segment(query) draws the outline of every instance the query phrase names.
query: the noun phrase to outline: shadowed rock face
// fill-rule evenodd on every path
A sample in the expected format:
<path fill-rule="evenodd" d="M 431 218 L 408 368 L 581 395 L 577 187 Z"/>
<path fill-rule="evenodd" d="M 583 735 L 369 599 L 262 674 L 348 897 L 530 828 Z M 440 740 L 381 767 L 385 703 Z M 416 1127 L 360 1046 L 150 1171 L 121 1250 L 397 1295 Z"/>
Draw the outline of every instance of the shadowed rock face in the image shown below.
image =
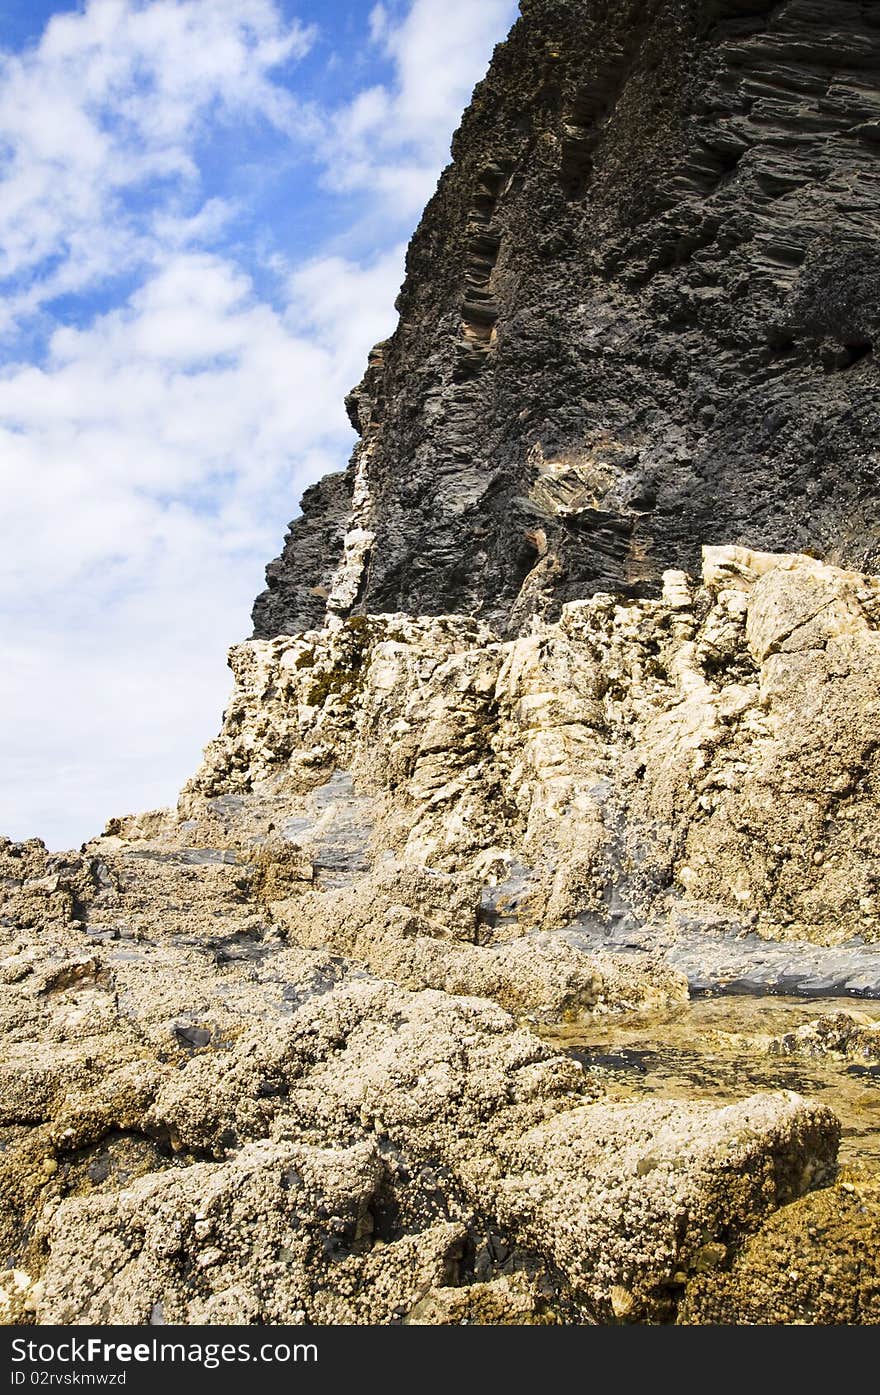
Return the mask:
<path fill-rule="evenodd" d="M 880 144 L 880 0 L 522 0 L 523 17 L 479 89 L 410 251 L 397 335 L 375 350 L 349 405 L 362 437 L 350 467 L 312 487 L 255 611 L 257 637 L 231 651 L 236 686 L 218 736 L 172 810 L 116 819 L 76 854 L 0 840 L 0 1323 L 880 1323 L 880 1190 L 875 1177 L 838 1172 L 839 1120 L 786 1087 L 751 1095 L 749 1061 L 730 1101 L 712 1039 L 712 1098 L 625 1098 L 609 1058 L 583 1039 L 612 1014 L 684 1014 L 688 991 L 880 994 L 880 573 L 873 452 L 878 434 L 873 340 L 880 309 L 875 160 Z M 870 1081 L 880 1052 L 874 1017 L 826 1013 L 788 1033 L 726 1034 L 761 1060 L 828 1056 Z"/>
<path fill-rule="evenodd" d="M 453 157 L 411 243 L 396 335 L 373 352 L 365 378 L 348 400 L 361 440 L 348 469 L 310 490 L 253 611 L 256 637 L 303 631 L 331 612 L 474 613 L 502 631 L 518 630 L 536 611 L 554 619 L 562 602 L 599 591 L 653 595 L 664 567 L 697 568 L 699 544 L 740 543 L 770 550 L 809 550 L 841 565 L 874 570 L 880 558 L 877 442 L 880 428 L 873 346 L 880 316 L 880 7 L 852 0 L 522 0 L 522 15 L 478 89 L 453 144 Z"/>

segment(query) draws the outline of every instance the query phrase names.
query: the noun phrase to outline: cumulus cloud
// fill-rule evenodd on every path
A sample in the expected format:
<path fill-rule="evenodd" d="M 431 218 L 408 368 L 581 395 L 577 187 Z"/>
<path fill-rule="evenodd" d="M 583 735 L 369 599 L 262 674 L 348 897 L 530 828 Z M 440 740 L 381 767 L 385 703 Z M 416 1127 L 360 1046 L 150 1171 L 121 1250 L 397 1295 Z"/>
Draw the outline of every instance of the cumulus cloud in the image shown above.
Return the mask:
<path fill-rule="evenodd" d="M 77 291 L 163 251 L 171 194 L 183 199 L 198 186 L 197 143 L 207 124 L 241 119 L 262 120 L 288 131 L 299 128 L 303 115 L 290 91 L 272 79 L 276 69 L 306 54 L 315 32 L 299 23 L 285 24 L 272 0 L 155 0 L 148 5 L 129 0 L 90 0 L 84 11 L 59 14 L 51 19 L 39 44 L 25 54 L 0 53 L 0 147 L 8 153 L 0 180 L 0 279 L 20 278 L 6 305 L 7 323 L 60 295 Z M 149 202 L 132 210 L 123 197 L 139 190 Z M 203 210 L 188 230 L 192 236 L 204 231 Z M 187 232 L 188 219 L 180 217 L 176 235 Z"/>
<path fill-rule="evenodd" d="M 331 118 L 331 138 L 326 142 L 328 184 L 341 192 L 369 188 L 394 198 L 406 216 L 417 217 L 448 157 L 450 136 L 478 78 L 484 74 L 494 44 L 504 36 L 518 9 L 514 0 L 414 0 L 396 21 L 386 4 L 377 4 L 370 13 L 370 39 L 393 62 L 393 80 L 367 88 Z"/>
<path fill-rule="evenodd" d="M 170 802 L 216 722 L 226 687 L 225 648 L 248 633 L 250 602 L 262 583 L 262 565 L 278 548 L 282 521 L 308 482 L 345 461 L 353 440 L 341 399 L 362 370 L 364 347 L 390 331 L 403 249 L 396 246 L 365 267 L 336 256 L 310 261 L 290 277 L 280 311 L 260 302 L 243 272 L 219 256 L 189 252 L 174 255 L 120 308 L 100 317 L 86 329 L 58 329 L 44 365 L 16 364 L 0 378 L 0 457 L 4 462 L 5 545 L 0 554 L 0 622 L 5 633 L 0 748 L 6 777 L 0 799 L 0 828 L 38 832 L 56 845 L 79 840 L 123 804 L 138 807 Z"/>
<path fill-rule="evenodd" d="M 342 396 L 361 371 L 363 346 L 390 329 L 392 303 L 399 282 L 402 248 L 396 247 L 364 267 L 334 256 L 308 262 L 290 277 L 281 311 L 259 301 L 246 274 L 216 254 L 185 252 L 174 255 L 121 308 L 99 317 L 86 329 L 62 328 L 53 335 L 45 365 L 18 364 L 0 376 L 0 447 L 9 472 L 4 498 L 9 539 L 0 561 L 4 596 L 27 574 L 29 602 L 43 608 L 56 590 L 68 601 L 76 587 L 112 556 L 117 585 L 107 603 L 118 606 L 120 583 L 139 579 L 157 547 L 180 538 L 179 510 L 206 536 L 203 554 L 267 545 L 273 541 L 266 503 L 292 494 L 309 478 L 301 463 L 305 452 L 346 453 L 352 439 L 341 405 Z"/>
<path fill-rule="evenodd" d="M 267 0 L 91 0 L 82 10 L 56 14 L 33 49 L 0 55 L 0 269 L 9 353 L 0 373 L 0 447 L 5 527 L 0 559 L 0 833 L 44 836 L 51 847 L 76 844 L 116 813 L 171 802 L 217 724 L 227 689 L 225 647 L 248 634 L 250 605 L 304 486 L 345 462 L 353 441 L 341 399 L 361 374 L 370 344 L 391 332 L 404 251 L 395 219 L 364 256 L 346 249 L 345 219 L 319 254 L 305 257 L 242 228 L 235 205 L 210 187 L 205 170 L 226 155 L 224 140 L 250 126 L 275 133 L 264 153 L 267 173 L 284 149 L 308 153 L 313 165 L 297 167 L 300 199 L 333 199 L 315 180 L 360 192 L 350 205 L 352 228 L 395 187 L 414 216 L 443 163 L 461 107 L 514 8 L 512 0 L 421 0 L 363 8 L 363 37 L 391 76 L 371 83 L 342 109 L 300 100 L 296 70 L 316 35 Z M 341 141 L 351 156 L 347 178 L 339 176 Z M 259 179 L 261 146 L 250 151 Z M 59 297 L 79 296 L 73 311 Z"/>

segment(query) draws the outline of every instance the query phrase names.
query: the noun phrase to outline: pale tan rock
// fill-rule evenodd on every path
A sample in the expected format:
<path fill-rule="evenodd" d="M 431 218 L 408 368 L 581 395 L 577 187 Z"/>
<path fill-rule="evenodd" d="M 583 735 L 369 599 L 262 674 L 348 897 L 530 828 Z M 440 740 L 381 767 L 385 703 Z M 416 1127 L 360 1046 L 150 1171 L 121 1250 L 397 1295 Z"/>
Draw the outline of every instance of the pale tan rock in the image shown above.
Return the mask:
<path fill-rule="evenodd" d="M 282 790 L 288 802 L 334 769 L 351 768 L 357 788 L 376 802 L 375 851 L 448 872 L 480 871 L 494 849 L 527 865 L 531 884 L 519 901 L 519 929 L 552 929 L 585 912 L 601 917 L 610 900 L 624 901 L 640 918 L 696 917 L 758 925 L 762 934 L 827 942 L 880 935 L 875 757 L 880 735 L 876 690 L 880 681 L 880 582 L 801 556 L 712 547 L 705 552 L 703 589 L 671 574 L 662 600 L 623 604 L 602 596 L 567 604 L 558 625 L 536 622 L 532 633 L 503 644 L 466 618 L 378 616 L 306 636 L 240 646 L 232 653 L 238 684 L 225 727 L 185 795 L 181 811 L 197 819 L 222 792 Z"/>
<path fill-rule="evenodd" d="M 642 1101 L 636 1104 L 601 1104 L 558 1115 L 501 1149 L 502 1166 L 486 1164 L 484 1187 L 500 1220 L 541 1246 L 564 1271 L 587 1311 L 600 1320 L 623 1316 L 620 1289 L 631 1295 L 626 1316 L 643 1321 L 672 1316 L 680 1290 L 678 1275 L 701 1271 L 706 1244 L 750 1225 L 749 1219 L 769 1213 L 833 1176 L 835 1150 L 827 1131 L 837 1127 L 832 1114 L 822 1106 L 806 1107 L 797 1095 L 783 1092 L 749 1098 L 733 1106 Z M 719 1189 L 710 1179 L 724 1175 L 725 1185 Z"/>
<path fill-rule="evenodd" d="M 144 1178 L 118 1195 L 64 1203 L 53 1216 L 45 1235 L 51 1251 L 37 1308 L 40 1322 L 103 1322 L 111 1312 L 118 1321 L 145 1325 L 158 1308 L 165 1323 L 265 1322 L 385 1323 L 409 1308 L 426 1289 L 452 1276 L 463 1238 L 463 1227 L 442 1222 L 376 1250 L 372 1207 L 377 1206 L 385 1169 L 375 1148 L 365 1141 L 347 1149 L 331 1150 L 265 1141 L 245 1146 L 232 1162 L 219 1166 L 201 1164 Z M 195 1228 L 208 1222 L 217 1242 L 206 1247 Z M 324 1275 L 329 1263 L 332 1283 Z"/>
<path fill-rule="evenodd" d="M 430 1289 L 409 1312 L 404 1321 L 408 1325 L 552 1325 L 556 1320 L 552 1309 L 522 1273 L 515 1272 L 491 1281 L 458 1287 L 440 1287 Z"/>
<path fill-rule="evenodd" d="M 506 643 L 467 617 L 333 617 L 324 631 L 237 646 L 231 657 L 237 684 L 224 723 L 177 809 L 117 820 L 78 854 L 51 856 L 40 843 L 0 844 L 0 1021 L 5 1037 L 0 1069 L 0 1243 L 28 1284 L 4 1283 L 9 1321 L 109 1322 L 665 1321 L 674 1317 L 683 1292 L 739 1264 L 744 1240 L 767 1215 L 829 1179 L 839 1131 L 833 1115 L 784 1092 L 729 1105 L 606 1101 L 601 1077 L 539 1040 L 523 1023 L 664 1006 L 684 999 L 685 981 L 648 954 L 584 953 L 562 927 L 648 920 L 669 935 L 679 919 L 823 941 L 879 938 L 880 591 L 877 581 L 799 557 L 707 549 L 703 585 L 670 574 L 661 599 L 626 603 L 602 595 L 566 605 L 559 620 Z M 863 1050 L 870 1026 L 798 1033 L 796 1050 Z M 477 1227 L 490 1223 L 506 1255 L 478 1275 L 467 1268 Z"/>
<path fill-rule="evenodd" d="M 831 1113 L 788 1095 L 756 1097 L 740 1106 L 575 1104 L 580 1084 L 576 1067 L 513 1026 L 499 1009 L 442 994 L 407 995 L 364 980 L 301 1007 L 298 1021 L 269 1040 L 258 1030 L 241 1039 L 233 1054 L 204 1055 L 168 1075 L 144 1121 L 153 1134 L 167 1121 L 181 1150 L 221 1145 L 233 1126 L 239 1136 L 269 1130 L 212 1164 L 195 1163 L 152 1174 L 118 1191 L 62 1202 L 37 1229 L 47 1259 L 39 1321 L 146 1321 L 157 1304 L 167 1321 L 257 1320 L 290 1322 L 301 1311 L 309 1321 L 386 1322 L 411 1311 L 427 1290 L 454 1285 L 471 1207 L 492 1214 L 538 1274 L 555 1274 L 556 1303 L 588 1320 L 605 1320 L 615 1285 L 628 1288 L 641 1321 L 663 1318 L 675 1308 L 669 1288 L 681 1267 L 697 1272 L 711 1237 L 735 1235 L 765 1211 L 821 1182 L 832 1167 L 839 1129 Z M 384 1194 L 423 1217 L 415 1233 L 377 1245 L 376 1220 Z M 289 1092 L 270 1101 L 275 1117 L 246 1112 L 257 1080 L 286 1078 Z"/>
<path fill-rule="evenodd" d="M 608 955 L 583 953 L 558 937 L 545 933 L 481 946 L 477 914 L 480 883 L 464 874 L 458 878 L 405 865 L 379 872 L 346 890 L 303 894 L 268 906 L 273 919 L 297 943 L 314 948 L 331 947 L 410 989 L 435 988 L 450 993 L 490 997 L 515 1014 L 552 1022 L 587 1012 L 604 1012 L 663 1006 L 688 998 L 685 978 L 647 955 L 644 962 L 625 963 Z"/>

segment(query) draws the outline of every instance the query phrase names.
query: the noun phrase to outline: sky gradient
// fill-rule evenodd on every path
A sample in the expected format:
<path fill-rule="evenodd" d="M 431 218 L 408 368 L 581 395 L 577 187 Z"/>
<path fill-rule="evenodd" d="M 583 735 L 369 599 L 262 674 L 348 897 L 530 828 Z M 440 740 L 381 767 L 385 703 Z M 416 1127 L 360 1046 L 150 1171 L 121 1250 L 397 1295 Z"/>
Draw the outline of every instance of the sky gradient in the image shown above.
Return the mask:
<path fill-rule="evenodd" d="M 93 0 L 79 6 L 35 0 L 0 0 L 0 471 L 3 493 L 0 605 L 0 835 L 43 838 L 51 849 L 78 845 L 114 815 L 169 805 L 216 730 L 230 686 L 225 649 L 250 633 L 249 609 L 306 484 L 347 461 L 354 439 L 343 409 L 343 395 L 361 376 L 369 347 L 392 330 L 405 244 L 448 156 L 450 138 L 472 89 L 516 15 L 515 0 Z"/>

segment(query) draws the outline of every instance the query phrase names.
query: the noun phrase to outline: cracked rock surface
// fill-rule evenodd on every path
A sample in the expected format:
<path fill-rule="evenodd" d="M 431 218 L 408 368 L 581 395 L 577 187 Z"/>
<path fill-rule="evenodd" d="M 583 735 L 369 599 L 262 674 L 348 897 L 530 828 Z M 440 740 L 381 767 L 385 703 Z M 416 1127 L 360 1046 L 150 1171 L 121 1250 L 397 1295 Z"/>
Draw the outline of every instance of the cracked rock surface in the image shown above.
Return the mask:
<path fill-rule="evenodd" d="M 665 569 L 697 570 L 700 544 L 740 544 L 773 551 L 811 551 L 850 568 L 878 569 L 878 402 L 875 353 L 880 302 L 880 17 L 874 4 L 858 0 L 523 0 L 520 19 L 477 89 L 453 142 L 452 158 L 410 244 L 395 334 L 375 350 L 347 405 L 361 438 L 349 468 L 310 488 L 253 612 L 259 639 L 316 628 L 328 613 L 477 613 L 501 633 L 518 633 L 535 613 L 558 619 L 560 604 L 600 591 L 656 596 Z"/>
<path fill-rule="evenodd" d="M 626 1288 L 634 1317 L 668 1320 L 709 1236 L 746 1235 L 762 1217 L 833 1175 L 839 1128 L 832 1112 L 788 1092 L 754 1097 L 731 1109 L 680 1103 L 642 1109 L 607 1101 L 576 1061 L 552 1049 L 487 998 L 404 988 L 330 952 L 295 946 L 253 922 L 227 936 L 210 934 L 223 887 L 205 885 L 186 936 L 158 909 L 150 927 L 123 928 L 127 891 L 117 869 L 116 939 L 89 940 L 89 920 L 47 916 L 32 939 L 18 926 L 4 926 L 4 1040 L 0 1170 L 0 1219 L 6 1320 L 44 1323 L 359 1322 L 442 1320 L 459 1290 L 467 1310 L 503 1321 L 601 1321 L 613 1318 L 613 1291 Z M 31 870 L 39 849 L 7 846 L 5 870 Z M 191 863 L 175 859 L 165 844 L 168 888 Z M 146 858 L 116 851 L 116 869 L 131 861 L 130 888 Z M 13 897 L 45 897 L 43 888 L 13 889 Z M 621 1207 L 638 1223 L 620 1230 Z"/>
<path fill-rule="evenodd" d="M 536 1028 L 684 1004 L 689 983 L 675 963 L 676 944 L 798 946 L 873 963 L 875 653 L 880 582 L 799 556 L 707 549 L 701 583 L 675 572 L 657 601 L 584 600 L 506 642 L 468 618 L 386 616 L 234 648 L 235 689 L 223 725 L 175 810 L 117 819 L 78 853 L 52 855 L 37 841 L 0 847 L 4 1051 L 0 1063 L 0 1288 L 6 1321 L 49 1323 L 691 1322 L 737 1311 L 751 1263 L 786 1313 L 792 1301 L 766 1267 L 762 1225 L 800 1226 L 799 1201 L 834 1184 L 840 1126 L 833 1112 L 786 1089 L 748 1095 L 734 1102 L 620 1099 L 612 1078 L 539 1036 Z M 761 1050 L 862 1052 L 877 1033 L 871 1026 L 825 1020 Z M 847 1274 L 851 1230 L 828 1229 L 823 1259 Z M 862 1286 L 839 1310 L 872 1321 L 873 1297 Z M 756 879 L 757 850 L 777 858 L 776 875 Z M 709 1294 L 706 1274 L 730 1276 Z"/>
<path fill-rule="evenodd" d="M 623 1096 L 607 1059 L 564 1048 L 565 1028 L 687 1011 L 688 995 L 718 991 L 880 996 L 880 584 L 875 341 L 880 287 L 880 13 L 861 0 L 521 0 L 522 16 L 476 93 L 410 248 L 396 334 L 374 350 L 347 407 L 361 438 L 349 468 L 312 486 L 254 609 L 255 637 L 230 651 L 235 686 L 219 732 L 174 809 L 118 818 L 76 853 L 0 839 L 0 1321 L 25 1324 L 877 1323 L 880 1246 L 876 1178 L 838 1167 L 841 1124 L 832 1110 L 789 1089 L 743 1089 L 731 1100 Z M 767 1060 L 825 1055 L 871 1079 L 878 1054 L 874 1020 L 817 1011 L 816 1021 L 777 1036 L 753 1032 L 742 1048 Z"/>
<path fill-rule="evenodd" d="M 240 645 L 230 654 L 237 685 L 222 729 L 180 805 L 206 840 L 235 800 L 248 799 L 255 838 L 272 823 L 313 869 L 268 899 L 272 914 L 291 927 L 309 918 L 343 951 L 359 938 L 359 915 L 380 939 L 389 916 L 414 962 L 419 939 L 437 933 L 437 987 L 451 958 L 465 963 L 467 941 L 505 944 L 498 967 L 525 932 L 535 959 L 547 948 L 539 933 L 567 929 L 569 943 L 596 949 L 606 937 L 660 950 L 697 985 L 737 976 L 736 943 L 751 951 L 770 987 L 814 979 L 873 994 L 877 984 L 872 946 L 880 937 L 880 846 L 877 829 L 880 734 L 880 580 L 803 556 L 729 547 L 704 549 L 701 579 L 667 571 L 660 599 L 627 601 L 605 594 L 566 604 L 558 622 L 535 620 L 528 634 L 505 642 L 471 618 L 391 615 L 333 621 L 323 630 Z M 428 911 L 434 932 L 399 910 L 434 887 L 456 912 Z M 348 877 L 351 888 L 329 920 L 320 911 L 325 886 Z M 278 809 L 294 790 L 310 814 L 283 825 Z M 715 943 L 700 963 L 707 932 Z M 761 940 L 800 946 L 787 952 Z"/>

